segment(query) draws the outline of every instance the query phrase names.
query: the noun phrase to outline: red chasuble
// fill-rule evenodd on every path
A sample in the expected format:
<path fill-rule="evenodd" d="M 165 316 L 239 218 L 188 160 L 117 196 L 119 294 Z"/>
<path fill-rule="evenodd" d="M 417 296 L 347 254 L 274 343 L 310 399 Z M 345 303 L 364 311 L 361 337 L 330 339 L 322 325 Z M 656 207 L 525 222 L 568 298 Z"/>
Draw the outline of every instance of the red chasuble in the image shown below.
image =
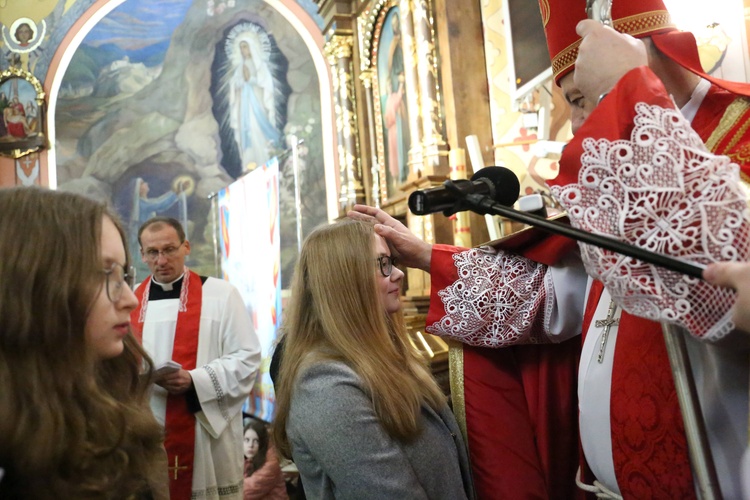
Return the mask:
<path fill-rule="evenodd" d="M 168 458 L 170 499 L 190 499 L 192 495 L 192 484 L 196 422 L 194 414 L 189 411 L 185 396 L 169 394 L 167 400 L 165 423 L 165 446 Z M 192 370 L 196 367 L 202 300 L 202 282 L 199 275 L 186 269 L 182 285 L 173 347 L 172 360 L 181 364 L 184 370 Z M 131 323 L 137 339 L 142 342 L 143 324 L 148 304 L 149 290 L 153 283 L 150 275 L 135 292 L 140 304 L 131 314 Z"/>
<path fill-rule="evenodd" d="M 612 377 L 610 408 L 613 456 L 616 476 L 622 495 L 626 498 L 694 498 L 695 493 L 683 423 L 660 324 L 623 313 L 619 325 Z M 660 80 L 647 68 L 641 67 L 633 70 L 623 77 L 587 120 L 567 147 L 561 160 L 561 175 L 549 183 L 561 186 L 578 182 L 583 138 L 629 140 L 634 125 L 635 105 L 641 102 L 666 108 L 675 108 Z M 741 166 L 743 178 L 747 180 L 750 142 L 747 126 L 750 108 L 746 100 L 713 86 L 704 100 L 692 125 L 712 152 L 727 155 Z M 583 332 L 587 330 L 603 287 L 598 284 L 590 292 Z"/>

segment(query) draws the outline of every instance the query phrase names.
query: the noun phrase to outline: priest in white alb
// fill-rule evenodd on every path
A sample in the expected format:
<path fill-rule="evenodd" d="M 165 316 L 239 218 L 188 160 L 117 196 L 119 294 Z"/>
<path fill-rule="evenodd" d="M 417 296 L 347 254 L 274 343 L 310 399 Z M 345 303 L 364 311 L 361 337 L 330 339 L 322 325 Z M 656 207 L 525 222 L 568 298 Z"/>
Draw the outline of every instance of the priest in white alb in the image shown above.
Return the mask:
<path fill-rule="evenodd" d="M 242 499 L 243 469 L 242 430 L 242 405 L 252 389 L 260 362 L 260 344 L 241 296 L 234 286 L 223 280 L 198 275 L 185 267 L 185 258 L 190 252 L 190 244 L 180 223 L 173 218 L 155 217 L 141 225 L 138 235 L 142 258 L 153 273 L 135 289 L 140 305 L 131 315 L 132 327 L 158 369 L 151 404 L 155 417 L 165 425 L 165 446 L 169 461 L 170 495 L 172 499 Z"/>

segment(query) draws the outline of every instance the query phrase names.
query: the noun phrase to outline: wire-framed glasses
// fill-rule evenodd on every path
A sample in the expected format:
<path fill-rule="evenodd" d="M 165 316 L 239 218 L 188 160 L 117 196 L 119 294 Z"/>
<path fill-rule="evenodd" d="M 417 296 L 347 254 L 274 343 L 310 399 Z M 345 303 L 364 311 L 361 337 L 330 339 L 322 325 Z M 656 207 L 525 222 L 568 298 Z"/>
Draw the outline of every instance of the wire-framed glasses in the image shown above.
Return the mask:
<path fill-rule="evenodd" d="M 135 268 L 132 266 L 125 267 L 119 264 L 115 263 L 109 269 L 102 270 L 106 277 L 106 290 L 109 300 L 114 303 L 118 302 L 122 296 L 123 290 L 125 285 L 132 289 L 135 283 Z"/>
<path fill-rule="evenodd" d="M 379 269 L 383 277 L 388 277 L 391 275 L 393 267 L 397 264 L 396 258 L 391 256 L 385 255 L 380 255 L 376 260 L 379 265 Z"/>
<path fill-rule="evenodd" d="M 170 246 L 160 250 L 154 249 L 150 249 L 144 252 L 143 253 L 147 260 L 154 262 L 158 260 L 161 254 L 167 259 L 169 259 L 174 256 L 184 243 L 184 241 L 177 246 Z"/>

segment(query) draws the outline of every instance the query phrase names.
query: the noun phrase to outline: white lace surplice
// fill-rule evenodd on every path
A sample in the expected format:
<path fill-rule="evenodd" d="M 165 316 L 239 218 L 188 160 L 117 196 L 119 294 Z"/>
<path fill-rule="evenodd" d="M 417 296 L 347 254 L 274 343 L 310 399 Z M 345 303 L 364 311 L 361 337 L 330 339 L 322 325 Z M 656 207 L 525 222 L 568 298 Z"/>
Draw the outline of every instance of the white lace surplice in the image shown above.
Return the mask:
<path fill-rule="evenodd" d="M 564 341 L 580 333 L 587 277 L 576 252 L 561 259 L 560 264 L 550 267 L 511 253 L 487 247 L 480 247 L 457 253 L 452 256 L 458 277 L 456 281 L 438 292 L 446 314 L 438 321 L 426 328 L 429 333 L 451 338 L 470 345 L 493 348 L 519 344 L 531 344 Z"/>
<path fill-rule="evenodd" d="M 739 168 L 726 157 L 711 154 L 679 111 L 640 103 L 636 105 L 635 127 L 629 140 L 616 141 L 585 139 L 578 184 L 552 187 L 552 193 L 568 211 L 572 226 L 594 233 L 607 235 L 653 252 L 671 256 L 700 265 L 718 261 L 748 259 L 749 227 L 747 202 L 739 186 Z M 701 280 L 589 245 L 581 244 L 581 253 L 588 273 L 603 282 L 619 306 L 632 314 L 657 321 L 666 321 L 682 325 L 696 337 L 717 341 L 732 330 L 731 311 L 736 292 L 712 286 Z"/>

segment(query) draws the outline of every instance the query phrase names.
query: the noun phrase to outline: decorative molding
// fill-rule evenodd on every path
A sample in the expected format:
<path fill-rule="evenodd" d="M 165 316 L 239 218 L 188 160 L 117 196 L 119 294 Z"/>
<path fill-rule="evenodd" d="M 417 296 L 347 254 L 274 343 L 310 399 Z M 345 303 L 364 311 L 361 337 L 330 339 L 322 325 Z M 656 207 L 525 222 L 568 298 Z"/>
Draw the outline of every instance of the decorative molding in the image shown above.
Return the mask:
<path fill-rule="evenodd" d="M 360 46 L 360 70 L 364 71 L 375 66 L 374 53 L 377 47 L 379 39 L 380 29 L 376 29 L 378 22 L 382 21 L 381 17 L 391 8 L 398 5 L 398 0 L 376 0 L 371 9 L 364 12 L 357 18 Z"/>

